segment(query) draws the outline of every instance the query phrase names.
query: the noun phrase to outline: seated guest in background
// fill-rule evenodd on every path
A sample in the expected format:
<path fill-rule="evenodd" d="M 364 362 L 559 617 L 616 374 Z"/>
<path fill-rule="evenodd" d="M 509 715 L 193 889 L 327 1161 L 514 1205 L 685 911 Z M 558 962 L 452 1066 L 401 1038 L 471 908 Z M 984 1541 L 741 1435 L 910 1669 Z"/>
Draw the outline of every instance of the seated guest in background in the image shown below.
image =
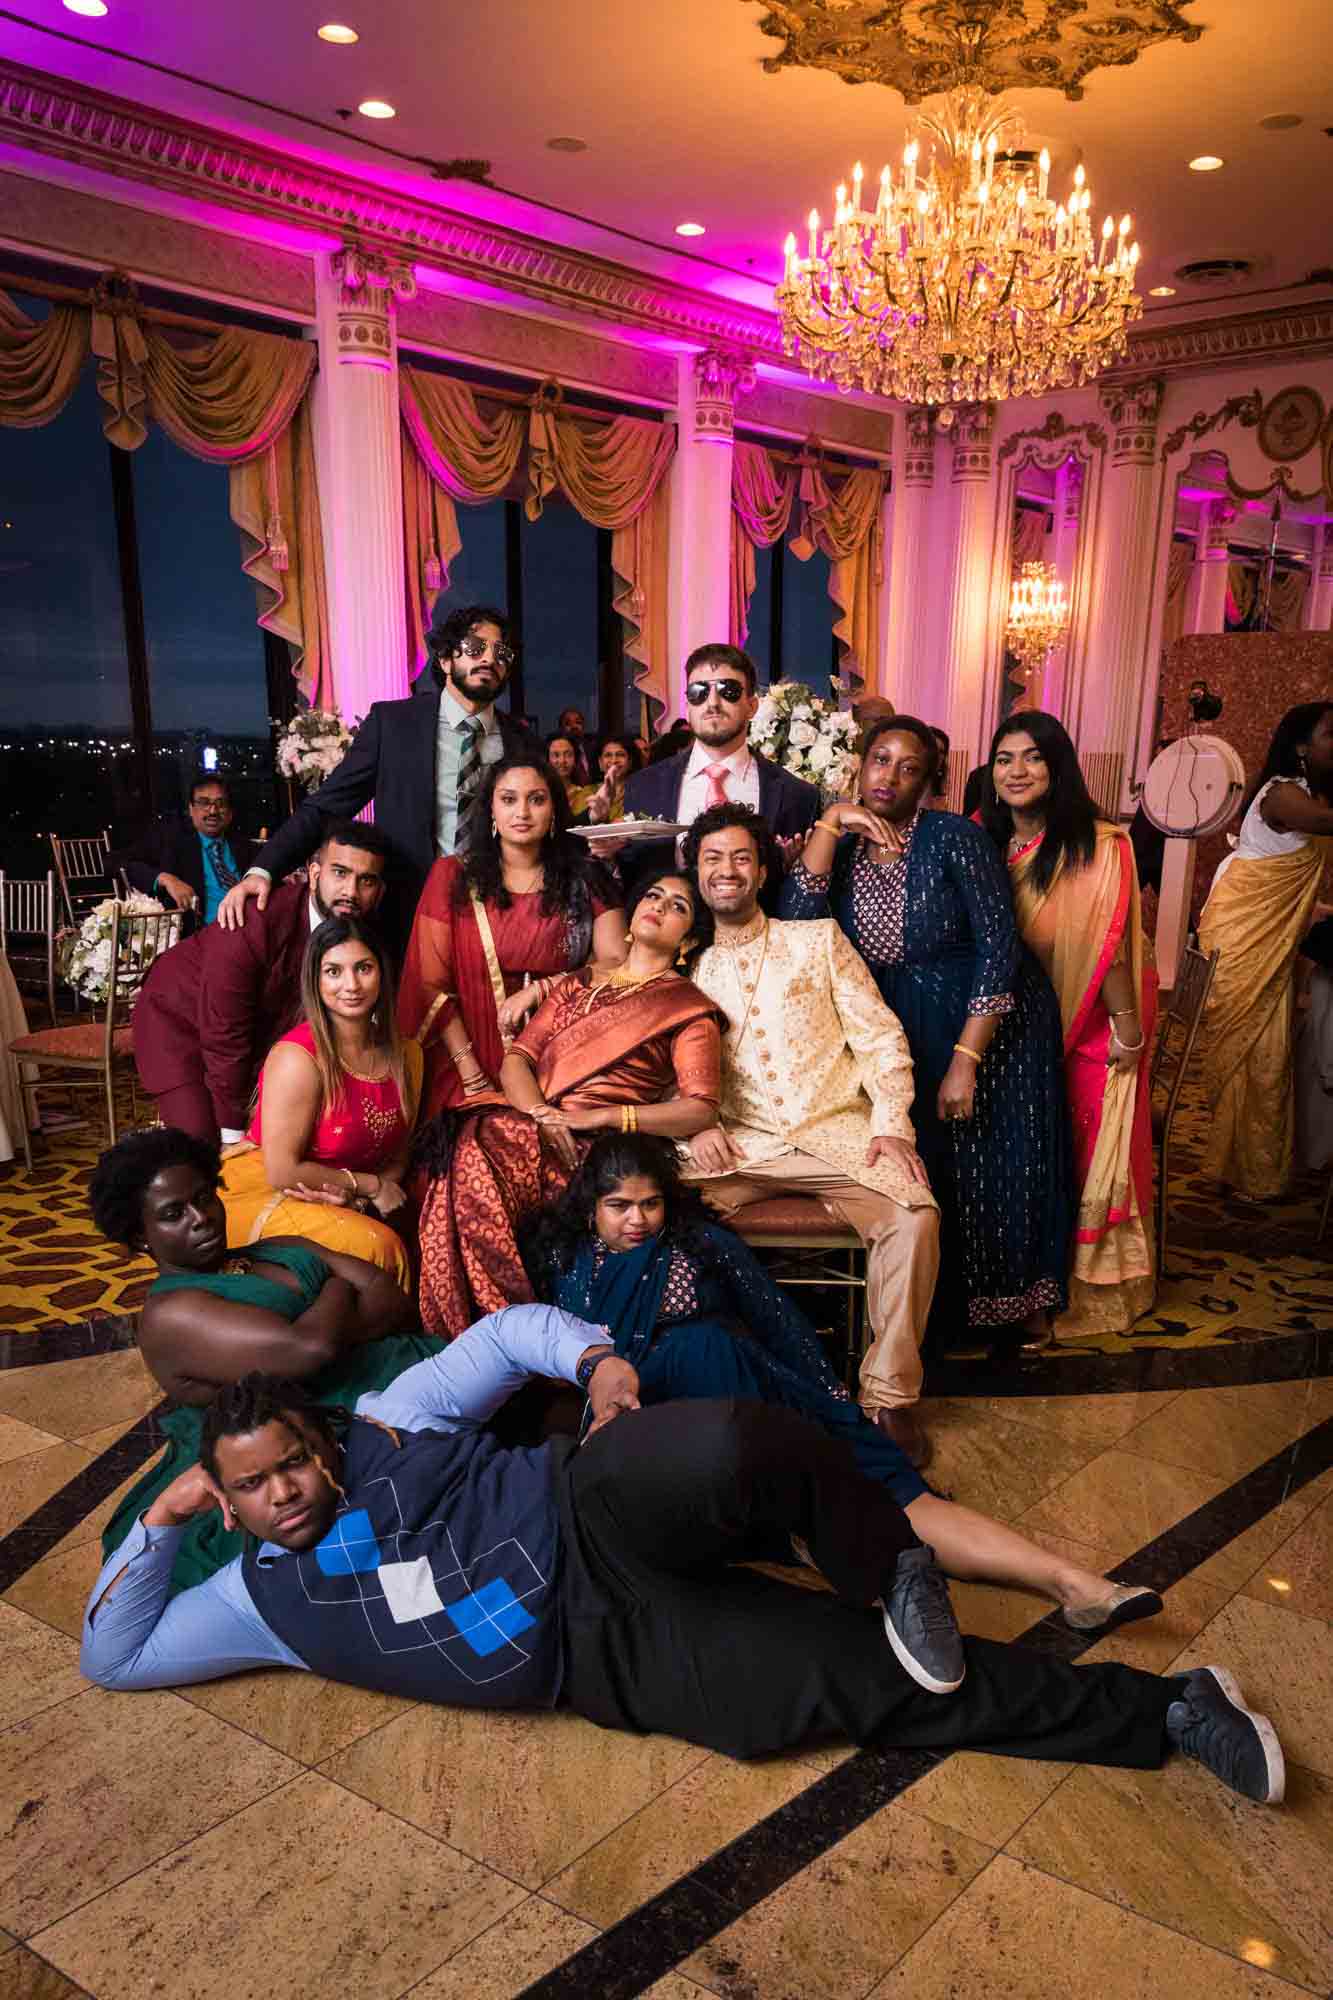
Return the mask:
<path fill-rule="evenodd" d="M 1249 797 L 1236 848 L 1218 870 L 1198 924 L 1200 949 L 1220 952 L 1201 1039 L 1204 1087 L 1210 1110 L 1210 1131 L 1202 1171 L 1257 1201 L 1283 1194 L 1293 1169 L 1292 994 L 1295 955 L 1312 915 L 1333 832 L 1333 702 L 1319 701 L 1291 708 L 1275 730 L 1262 771 Z"/>
<path fill-rule="evenodd" d="M 592 781 L 592 771 L 588 752 L 585 717 L 577 707 L 569 707 L 562 711 L 558 719 L 557 729 L 574 743 L 578 781 L 583 785 Z"/>
<path fill-rule="evenodd" d="M 443 858 L 433 865 L 412 927 L 398 1005 L 402 1031 L 419 1040 L 427 1055 L 422 1121 L 478 1095 L 498 1095 L 501 1063 L 508 1040 L 561 976 L 595 956 L 602 962 L 624 957 L 624 923 L 618 886 L 581 840 L 570 836 L 567 792 L 548 764 L 519 757 L 494 764 L 482 784 L 476 837 L 463 855 Z"/>
<path fill-rule="evenodd" d="M 686 699 L 693 747 L 631 776 L 625 788 L 624 811 L 689 825 L 703 812 L 723 802 L 743 804 L 762 815 L 781 847 L 797 843 L 819 813 L 820 791 L 749 748 L 747 728 L 758 707 L 756 668 L 748 653 L 732 645 L 712 644 L 695 649 L 686 662 Z M 674 858 L 668 843 L 632 841 L 616 854 L 623 880 L 629 881 L 645 866 L 667 867 Z M 589 806 L 589 820 L 599 824 L 607 816 L 595 799 Z M 775 878 L 770 889 L 776 897 L 778 884 Z"/>
<path fill-rule="evenodd" d="M 313 1398 L 325 1404 L 348 1405 L 366 1390 L 384 1387 L 413 1362 L 437 1350 L 437 1342 L 399 1332 L 414 1321 L 409 1298 L 383 1270 L 297 1235 L 269 1240 L 251 1256 L 228 1252 L 217 1148 L 169 1127 L 130 1134 L 102 1155 L 91 1179 L 90 1204 L 95 1224 L 107 1237 L 154 1259 L 159 1271 L 138 1319 L 137 1339 L 146 1364 L 177 1407 L 157 1420 L 168 1439 L 167 1450 L 124 1498 L 106 1531 L 108 1554 L 157 1495 L 199 1457 L 202 1403 L 258 1366 L 304 1382 Z M 175 1588 L 195 1583 L 240 1552 L 239 1536 L 225 1534 L 219 1515 L 201 1516 L 181 1542 L 173 1572 Z"/>
<path fill-rule="evenodd" d="M 688 721 L 682 717 L 676 719 L 672 724 L 651 746 L 646 759 L 646 764 L 655 766 L 677 756 L 683 750 L 688 751 L 692 746 L 693 738 Z"/>
<path fill-rule="evenodd" d="M 669 872 L 640 881 L 627 908 L 629 957 L 596 962 L 558 983 L 504 1057 L 500 1075 L 509 1108 L 467 1107 L 463 1119 L 438 1119 L 421 1146 L 433 1176 L 421 1214 L 420 1318 L 429 1331 L 456 1336 L 480 1314 L 531 1296 L 516 1237 L 528 1213 L 563 1190 L 596 1131 L 641 1129 L 683 1139 L 716 1121 L 719 1088 L 720 1040 L 717 1009 L 676 969 L 696 923 L 692 885 Z"/>
<path fill-rule="evenodd" d="M 1042 1653 L 960 1636 L 932 1556 L 885 1489 L 857 1474 L 846 1451 L 788 1410 L 726 1400 L 638 1409 L 634 1373 L 602 1344 L 600 1332 L 547 1307 L 513 1307 L 338 1420 L 311 1404 L 299 1385 L 255 1375 L 221 1394 L 206 1416 L 200 1463 L 174 1482 L 132 1527 L 95 1582 L 84 1618 L 81 1669 L 94 1682 L 117 1691 L 177 1686 L 263 1666 L 286 1666 L 407 1698 L 486 1708 L 568 1709 L 598 1724 L 673 1735 L 734 1757 L 760 1757 L 834 1734 L 883 1748 L 992 1748 L 1004 1754 L 1152 1769 L 1176 1749 L 1255 1802 L 1279 1802 L 1286 1774 L 1277 1733 L 1221 1667 L 1157 1677 L 1116 1662 L 1075 1667 Z M 506 1451 L 477 1426 L 531 1372 L 587 1383 L 595 1421 L 582 1449 L 556 1439 L 535 1450 Z M 180 1529 L 212 1509 L 253 1538 L 244 1555 L 195 1590 L 167 1600 Z M 833 1590 L 805 1591 L 740 1566 L 758 1545 L 788 1544 L 798 1536 Z"/>
<path fill-rule="evenodd" d="M 136 1068 L 145 1090 L 156 1100 L 159 1119 L 203 1139 L 231 1143 L 243 1138 L 260 1066 L 276 1038 L 299 1019 L 301 966 L 311 931 L 332 915 L 368 917 L 381 902 L 388 843 L 379 828 L 350 820 L 333 823 L 302 880 L 281 884 L 239 931 L 212 924 L 157 958 L 144 981 L 131 1021 Z"/>
<path fill-rule="evenodd" d="M 858 728 L 864 731 L 880 721 L 892 719 L 896 712 L 893 702 L 886 697 L 872 695 L 864 697 L 853 704 L 853 718 Z"/>
<path fill-rule="evenodd" d="M 826 806 L 783 890 L 778 913 L 788 919 L 835 917 L 862 957 L 907 1037 L 916 1081 L 910 1117 L 940 1211 L 941 1268 L 931 1320 L 944 1340 L 959 1329 L 1018 1325 L 1044 1346 L 1051 1314 L 1066 1304 L 1073 1210 L 1060 1009 L 1048 978 L 1018 939 L 1005 871 L 983 829 L 953 814 L 926 810 L 936 794 L 937 733 L 911 717 L 874 724 L 864 738 L 857 801 Z"/>
<path fill-rule="evenodd" d="M 212 923 L 225 892 L 236 883 L 255 843 L 234 831 L 230 790 L 224 777 L 201 773 L 191 784 L 186 813 L 156 824 L 140 841 L 112 858 L 112 868 L 123 870 L 132 888 L 160 897 L 166 906 L 197 913 L 202 923 Z"/>
<path fill-rule="evenodd" d="M 361 919 L 334 916 L 309 937 L 301 974 L 302 1021 L 275 1043 L 262 1068 L 255 1114 L 245 1140 L 228 1150 L 223 1166 L 222 1193 L 232 1247 L 294 1232 L 393 1273 L 404 1292 L 411 1280 L 403 1238 L 383 1218 L 406 1219 L 404 1182 L 420 1094 L 422 1061 L 417 1043 L 404 1040 L 398 1028 L 392 967 L 382 940 Z"/>
<path fill-rule="evenodd" d="M 949 763 L 951 740 L 947 732 L 937 726 L 930 726 L 930 733 L 936 746 L 937 761 L 935 774 L 928 803 L 942 809 L 946 809 L 949 779 Z"/>
<path fill-rule="evenodd" d="M 1162 1611 L 1162 1599 L 1155 1591 L 1119 1585 L 1039 1548 L 1006 1526 L 932 1493 L 900 1448 L 863 1414 L 829 1366 L 816 1331 L 738 1236 L 708 1217 L 695 1190 L 683 1187 L 673 1148 L 658 1139 L 631 1133 L 598 1137 L 562 1199 L 544 1208 L 524 1231 L 523 1256 L 538 1297 L 605 1329 L 639 1377 L 639 1398 L 645 1406 L 674 1399 L 732 1397 L 785 1404 L 848 1445 L 862 1474 L 887 1486 L 948 1575 L 1033 1589 L 1062 1605 L 1067 1622 L 1078 1629 L 1100 1631 Z"/>
<path fill-rule="evenodd" d="M 254 898 L 262 910 L 273 883 L 307 860 L 327 834 L 329 822 L 352 817 L 373 803 L 375 823 L 388 842 L 386 929 L 397 946 L 405 939 L 425 877 L 436 856 L 453 854 L 466 831 L 486 767 L 519 750 L 539 757 L 538 740 L 498 711 L 497 705 L 515 658 L 503 613 L 482 605 L 449 610 L 440 599 L 428 637 L 430 666 L 408 698 L 373 703 L 341 763 L 260 849 L 248 871 L 219 907 L 219 923 L 234 928 L 243 921 L 247 899 Z"/>
<path fill-rule="evenodd" d="M 652 745 L 649 737 L 640 733 L 631 739 L 637 753 L 638 761 L 635 768 L 641 769 L 646 767 Z"/>
<path fill-rule="evenodd" d="M 558 731 L 545 739 L 545 759 L 564 787 L 572 818 L 582 812 L 589 792 L 579 779 L 579 757 L 575 739 Z"/>
<path fill-rule="evenodd" d="M 807 1194 L 860 1236 L 867 1249 L 866 1308 L 872 1339 L 860 1371 L 860 1400 L 866 1412 L 918 1466 L 928 1462 L 929 1446 L 917 1409 L 922 1380 L 920 1353 L 939 1264 L 939 1220 L 925 1165 L 916 1149 L 910 1110 L 915 1088 L 909 1042 L 862 960 L 836 922 L 770 922 L 758 901 L 766 878 L 777 864 L 765 822 L 741 804 L 714 807 L 697 819 L 686 837 L 686 854 L 714 923 L 714 941 L 693 967 L 692 977 L 726 1017 L 721 1117 L 691 1141 L 689 1178 L 702 1180 L 705 1199 L 729 1220 L 753 1203 L 778 1194 Z"/>
<path fill-rule="evenodd" d="M 588 808 L 595 797 L 600 803 L 596 823 L 619 822 L 625 815 L 625 792 L 627 780 L 644 767 L 635 739 L 622 735 L 611 735 L 603 739 L 597 754 L 597 768 L 601 783 L 582 792 L 583 809 Z"/>
<path fill-rule="evenodd" d="M 1124 829 L 1098 817 L 1069 736 L 1053 715 L 1021 710 L 1000 726 L 993 740 L 981 811 L 982 822 L 1008 866 L 1019 932 L 1054 985 L 1062 1017 L 1066 1087 L 1072 1121 L 1077 1212 L 1068 1308 L 1056 1324 L 1057 1337 L 1070 1340 L 1126 1331 L 1152 1306 L 1155 1288 L 1152 1206 L 1153 1162 L 1148 1075 L 1158 986 L 1143 934 L 1133 852 Z"/>

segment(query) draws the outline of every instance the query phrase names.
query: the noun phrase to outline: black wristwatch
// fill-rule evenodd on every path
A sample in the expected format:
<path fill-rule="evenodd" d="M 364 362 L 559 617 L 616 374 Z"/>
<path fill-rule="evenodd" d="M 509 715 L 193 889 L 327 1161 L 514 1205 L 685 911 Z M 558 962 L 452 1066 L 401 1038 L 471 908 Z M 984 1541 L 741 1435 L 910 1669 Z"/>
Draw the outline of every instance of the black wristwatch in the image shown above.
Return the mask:
<path fill-rule="evenodd" d="M 607 1346 L 584 1356 L 578 1365 L 576 1372 L 576 1384 L 587 1394 L 594 1371 L 603 1361 L 613 1356 L 615 1352 L 614 1346 Z"/>

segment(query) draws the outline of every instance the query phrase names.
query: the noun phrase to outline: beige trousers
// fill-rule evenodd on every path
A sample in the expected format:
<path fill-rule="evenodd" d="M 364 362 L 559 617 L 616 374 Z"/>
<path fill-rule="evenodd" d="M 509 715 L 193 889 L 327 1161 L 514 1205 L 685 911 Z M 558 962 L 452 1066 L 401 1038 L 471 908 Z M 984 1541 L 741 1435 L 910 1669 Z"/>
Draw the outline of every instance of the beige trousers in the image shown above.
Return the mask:
<path fill-rule="evenodd" d="M 866 1248 L 866 1314 L 872 1338 L 860 1367 L 860 1403 L 868 1415 L 918 1402 L 923 1375 L 920 1350 L 939 1268 L 939 1215 L 934 1207 L 906 1208 L 882 1193 L 858 1183 L 808 1153 L 794 1151 L 769 1162 L 751 1163 L 745 1170 L 694 1183 L 707 1203 L 728 1220 L 752 1203 L 784 1193 L 815 1198 L 833 1218 L 854 1230 Z"/>

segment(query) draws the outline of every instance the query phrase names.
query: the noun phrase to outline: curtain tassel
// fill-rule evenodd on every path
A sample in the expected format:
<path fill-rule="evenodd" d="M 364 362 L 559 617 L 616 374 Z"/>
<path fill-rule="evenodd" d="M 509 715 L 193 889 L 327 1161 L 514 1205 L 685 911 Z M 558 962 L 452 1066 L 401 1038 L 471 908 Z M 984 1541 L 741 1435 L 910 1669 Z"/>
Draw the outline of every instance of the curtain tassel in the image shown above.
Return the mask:
<path fill-rule="evenodd" d="M 275 572 L 286 572 L 289 568 L 289 545 L 283 533 L 281 519 L 275 513 L 270 519 L 266 530 L 267 551 L 270 563 Z"/>
<path fill-rule="evenodd" d="M 432 545 L 423 565 L 423 578 L 424 588 L 427 593 L 434 594 L 439 593 L 443 583 L 443 574 L 441 562 L 436 548 Z"/>

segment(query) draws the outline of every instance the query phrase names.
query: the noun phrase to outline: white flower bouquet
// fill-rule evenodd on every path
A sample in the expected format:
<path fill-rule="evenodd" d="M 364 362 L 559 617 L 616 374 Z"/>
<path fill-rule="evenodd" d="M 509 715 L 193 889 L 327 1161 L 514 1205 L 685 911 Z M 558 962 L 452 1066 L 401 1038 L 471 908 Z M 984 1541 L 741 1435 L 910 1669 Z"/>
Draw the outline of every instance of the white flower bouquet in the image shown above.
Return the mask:
<path fill-rule="evenodd" d="M 77 926 L 61 931 L 58 941 L 60 973 L 64 982 L 93 1004 L 104 1003 L 109 995 L 113 941 L 112 925 L 117 903 L 113 897 L 98 903 Z M 163 904 L 155 897 L 134 891 L 118 905 L 124 914 L 163 914 Z M 134 948 L 135 991 L 158 952 L 150 935 L 137 942 Z"/>
<path fill-rule="evenodd" d="M 797 776 L 819 787 L 826 801 L 847 793 L 860 766 L 856 750 L 858 730 L 852 713 L 840 710 L 800 682 L 782 681 L 774 684 L 763 694 L 749 728 L 749 747 Z"/>
<path fill-rule="evenodd" d="M 352 740 L 353 731 L 335 711 L 308 709 L 298 713 L 282 732 L 277 745 L 277 765 L 281 774 L 294 779 L 308 791 L 317 788 L 341 762 Z"/>

